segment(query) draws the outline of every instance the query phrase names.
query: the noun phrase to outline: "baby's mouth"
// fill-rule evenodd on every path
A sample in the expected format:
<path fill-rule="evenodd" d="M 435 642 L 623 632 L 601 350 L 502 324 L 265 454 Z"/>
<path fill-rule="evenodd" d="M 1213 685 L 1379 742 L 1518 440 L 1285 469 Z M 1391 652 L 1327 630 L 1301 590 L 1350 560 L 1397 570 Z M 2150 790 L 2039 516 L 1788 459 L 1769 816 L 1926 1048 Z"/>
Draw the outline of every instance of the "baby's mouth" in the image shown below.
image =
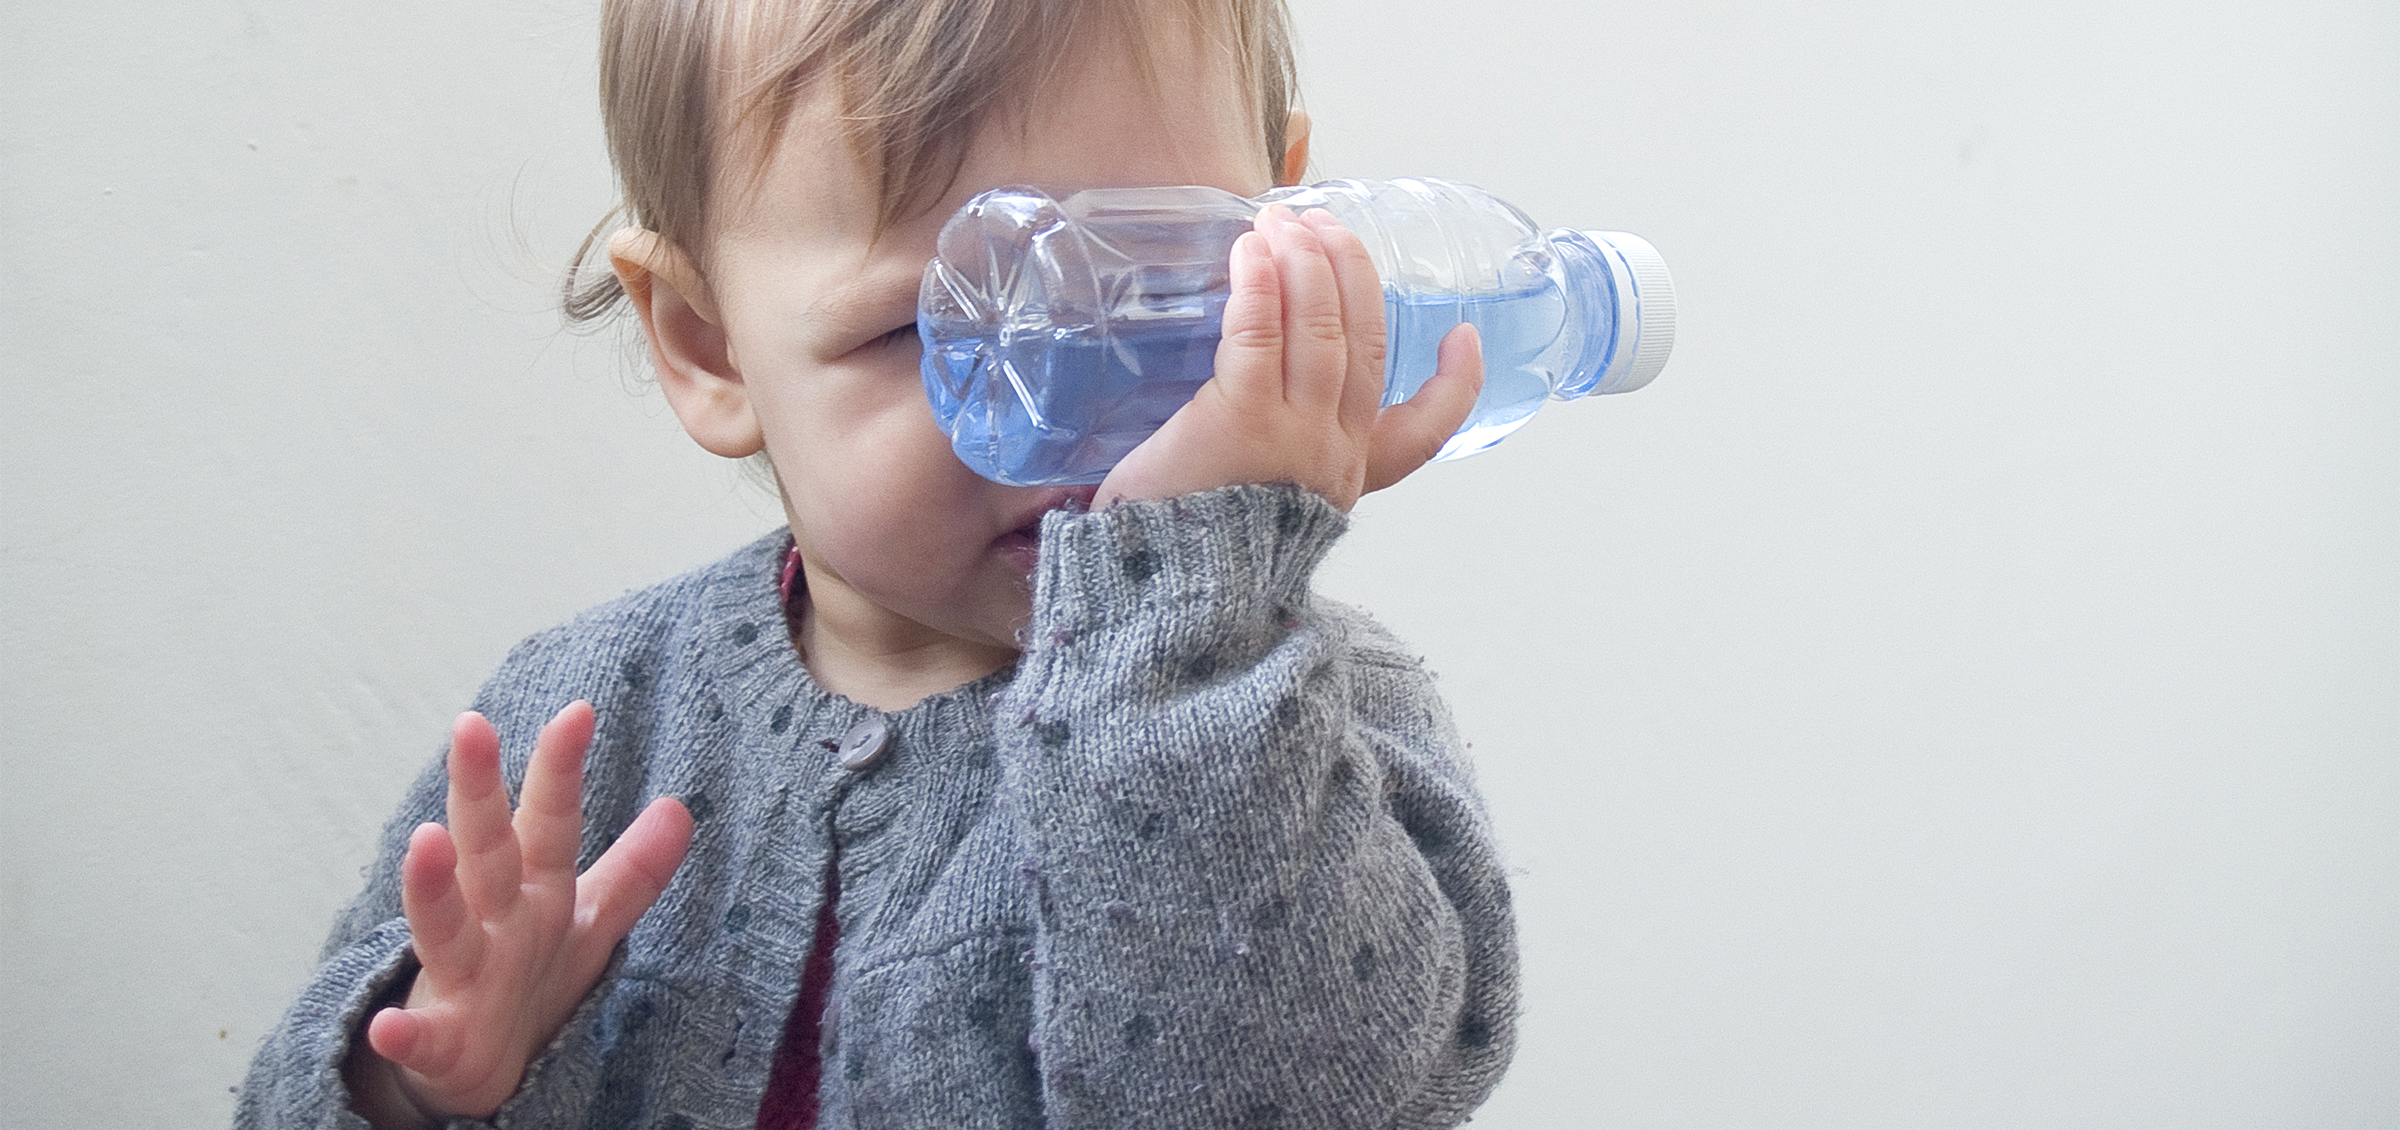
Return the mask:
<path fill-rule="evenodd" d="M 1043 498 L 1040 506 L 1030 511 L 1021 525 L 994 539 L 993 548 L 1028 571 L 1032 568 L 1037 557 L 1042 522 L 1048 513 L 1058 510 L 1080 511 L 1087 509 L 1096 491 L 1095 486 L 1078 486 L 1057 489 Z"/>
<path fill-rule="evenodd" d="M 993 551 L 1019 572 L 1030 573 L 1038 562 L 1040 524 L 1038 520 L 1002 534 L 991 542 Z"/>

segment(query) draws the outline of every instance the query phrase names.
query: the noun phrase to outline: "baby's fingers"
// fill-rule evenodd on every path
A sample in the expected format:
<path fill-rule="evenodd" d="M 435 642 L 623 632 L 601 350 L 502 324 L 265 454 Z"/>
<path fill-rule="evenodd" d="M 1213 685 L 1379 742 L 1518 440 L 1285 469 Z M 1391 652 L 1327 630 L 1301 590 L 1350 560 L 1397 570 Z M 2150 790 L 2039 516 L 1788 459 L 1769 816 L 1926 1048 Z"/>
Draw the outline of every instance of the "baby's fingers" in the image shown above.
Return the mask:
<path fill-rule="evenodd" d="M 1230 256 L 1231 289 L 1224 313 L 1221 342 L 1215 360 L 1215 382 L 1220 389 L 1272 388 L 1279 398 L 1284 356 L 1283 294 L 1273 251 L 1264 233 L 1254 230 L 1237 238 Z"/>
<path fill-rule="evenodd" d="M 520 854 L 513 828 L 509 799 L 500 768 L 500 744 L 496 732 L 481 715 L 470 711 L 456 721 L 447 765 L 449 777 L 447 825 L 458 855 L 457 879 L 470 909 L 479 916 L 492 917 L 514 904 L 521 873 Z"/>
<path fill-rule="evenodd" d="M 1466 420 L 1480 392 L 1485 374 L 1478 329 L 1470 323 L 1456 326 L 1439 345 L 1436 373 L 1409 400 L 1383 409 L 1375 421 L 1364 490 L 1369 493 L 1393 485 L 1429 461 Z"/>
<path fill-rule="evenodd" d="M 1279 205 L 1262 210 L 1256 228 L 1270 243 L 1280 282 L 1284 354 L 1280 366 L 1284 401 L 1305 409 L 1338 408 L 1349 371 L 1349 345 L 1343 296 L 1324 232 Z"/>
<path fill-rule="evenodd" d="M 448 834 L 439 824 L 424 824 L 414 831 L 402 867 L 402 897 L 412 942 L 421 963 L 442 972 L 473 967 L 480 952 L 481 932 L 473 927 L 473 917 L 456 879 L 457 854 Z"/>
<path fill-rule="evenodd" d="M 572 880 L 582 832 L 581 793 L 583 760 L 595 728 L 594 710 L 588 702 L 578 700 L 567 705 L 543 727 L 528 765 L 513 826 L 521 850 L 524 881 L 557 883 L 561 891 Z"/>
<path fill-rule="evenodd" d="M 444 1073 L 455 1063 L 458 1054 L 457 1041 L 442 1039 L 439 1029 L 423 1012 L 399 1007 L 387 1007 L 371 1017 L 367 1030 L 368 1043 L 376 1053 L 396 1066 L 430 1076 Z"/>
<path fill-rule="evenodd" d="M 1358 434 L 1370 429 L 1381 400 L 1386 362 L 1385 300 L 1382 285 L 1372 259 L 1361 239 L 1328 211 L 1314 210 L 1301 214 L 1302 221 L 1318 235 L 1331 268 L 1337 291 L 1346 352 L 1340 400 L 1340 416 L 1345 429 Z"/>
<path fill-rule="evenodd" d="M 676 799 L 663 797 L 653 801 L 577 882 L 577 919 L 587 930 L 586 939 L 603 957 L 657 899 L 674 876 L 688 848 L 694 827 L 689 811 Z"/>
<path fill-rule="evenodd" d="M 488 1050 L 470 1047 L 474 1034 L 454 1016 L 426 1009 L 387 1007 L 372 1017 L 365 1032 L 370 1049 L 404 1074 L 395 1080 L 399 1087 L 398 1097 L 413 1107 L 424 1125 L 446 1124 L 448 1116 L 463 1113 L 489 1113 L 498 1103 L 476 1104 L 471 1096 L 494 1089 L 493 1078 L 503 1068 L 497 1063 L 478 1062 L 488 1056 Z"/>

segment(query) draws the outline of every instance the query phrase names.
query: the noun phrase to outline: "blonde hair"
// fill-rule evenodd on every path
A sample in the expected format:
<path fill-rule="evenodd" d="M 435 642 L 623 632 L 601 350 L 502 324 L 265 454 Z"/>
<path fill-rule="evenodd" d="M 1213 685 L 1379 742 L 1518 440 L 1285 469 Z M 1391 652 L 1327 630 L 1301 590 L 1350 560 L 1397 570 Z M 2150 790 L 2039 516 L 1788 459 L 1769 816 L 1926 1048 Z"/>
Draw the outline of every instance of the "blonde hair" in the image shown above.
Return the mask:
<path fill-rule="evenodd" d="M 606 316 L 624 296 L 605 263 L 591 263 L 612 228 L 627 220 L 686 250 L 705 279 L 714 194 L 727 170 L 726 138 L 742 135 L 766 140 L 747 155 L 753 175 L 802 92 L 813 82 L 831 82 L 848 146 L 877 180 L 878 226 L 887 226 L 946 194 L 955 180 L 967 146 L 991 109 L 1063 65 L 1092 31 L 1116 31 L 1141 44 L 1159 9 L 1173 10 L 1231 51 L 1260 119 L 1263 166 L 1279 175 L 1296 85 L 1288 18 L 1279 0 L 610 0 L 603 11 L 599 80 L 605 129 L 624 200 L 587 237 L 566 280 L 562 305 L 569 320 L 583 322 Z"/>

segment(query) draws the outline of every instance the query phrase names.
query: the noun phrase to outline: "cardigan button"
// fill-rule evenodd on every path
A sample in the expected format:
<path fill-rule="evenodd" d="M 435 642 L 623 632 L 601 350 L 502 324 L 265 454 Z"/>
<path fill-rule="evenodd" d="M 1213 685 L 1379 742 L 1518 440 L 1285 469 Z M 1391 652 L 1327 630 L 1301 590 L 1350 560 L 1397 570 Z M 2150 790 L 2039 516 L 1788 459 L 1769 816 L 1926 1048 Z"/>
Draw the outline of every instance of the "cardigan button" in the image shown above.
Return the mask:
<path fill-rule="evenodd" d="M 879 764 L 888 754 L 891 743 L 888 721 L 880 712 L 870 712 L 843 735 L 835 753 L 842 767 L 853 772 L 863 772 Z"/>

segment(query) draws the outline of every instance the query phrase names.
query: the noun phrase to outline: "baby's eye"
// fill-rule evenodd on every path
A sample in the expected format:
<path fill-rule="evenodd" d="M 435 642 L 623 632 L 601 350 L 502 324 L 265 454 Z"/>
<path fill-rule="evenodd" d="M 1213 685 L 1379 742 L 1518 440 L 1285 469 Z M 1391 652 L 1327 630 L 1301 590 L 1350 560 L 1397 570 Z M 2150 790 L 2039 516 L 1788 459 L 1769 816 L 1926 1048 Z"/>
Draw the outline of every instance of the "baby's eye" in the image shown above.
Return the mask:
<path fill-rule="evenodd" d="M 891 347 L 903 344 L 914 345 L 918 344 L 919 338 L 917 325 L 913 321 L 888 331 L 870 344 L 879 347 Z"/>

